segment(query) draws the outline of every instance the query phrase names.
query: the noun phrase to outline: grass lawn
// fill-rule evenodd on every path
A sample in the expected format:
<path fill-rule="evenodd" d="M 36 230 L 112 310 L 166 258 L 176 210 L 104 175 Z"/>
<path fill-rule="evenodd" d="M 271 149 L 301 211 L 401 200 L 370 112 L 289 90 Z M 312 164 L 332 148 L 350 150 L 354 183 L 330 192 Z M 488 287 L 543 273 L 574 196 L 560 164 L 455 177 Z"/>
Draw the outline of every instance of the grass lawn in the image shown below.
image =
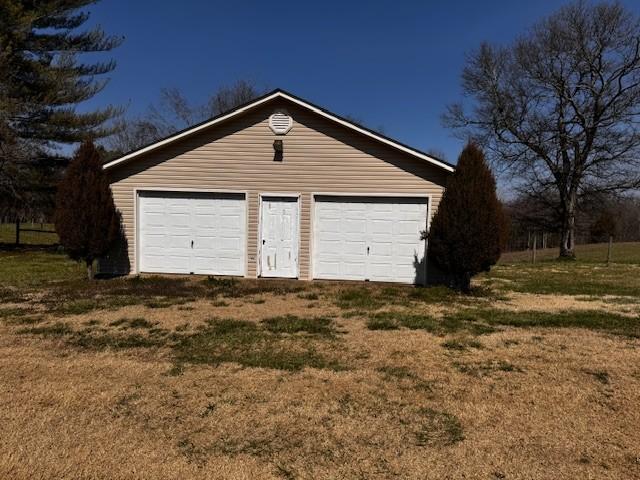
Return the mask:
<path fill-rule="evenodd" d="M 575 263 L 547 259 L 530 266 L 523 255 L 507 255 L 493 271 L 476 279 L 473 295 L 464 297 L 443 287 L 423 288 L 372 284 L 147 276 L 85 282 L 84 269 L 53 250 L 0 251 L 0 478 L 128 479 L 469 478 L 506 479 L 639 478 L 640 412 L 640 244 L 616 245 L 614 265 L 606 268 L 600 260 L 604 246 L 583 246 Z"/>

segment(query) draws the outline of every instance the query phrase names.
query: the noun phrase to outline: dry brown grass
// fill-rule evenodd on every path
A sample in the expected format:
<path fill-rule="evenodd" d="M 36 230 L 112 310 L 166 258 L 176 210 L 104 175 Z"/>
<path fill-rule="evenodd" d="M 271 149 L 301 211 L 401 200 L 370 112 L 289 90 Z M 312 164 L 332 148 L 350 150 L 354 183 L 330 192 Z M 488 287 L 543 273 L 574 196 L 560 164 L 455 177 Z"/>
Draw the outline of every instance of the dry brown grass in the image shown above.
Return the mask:
<path fill-rule="evenodd" d="M 34 304 L 21 304 L 28 312 L 6 311 L 0 322 L 0 479 L 93 479 L 416 478 L 503 478 L 510 479 L 639 478 L 640 472 L 640 340 L 579 329 L 498 328 L 496 332 L 472 337 L 468 331 L 455 331 L 439 337 L 422 330 L 373 331 L 366 327 L 367 316 L 377 311 L 404 311 L 436 315 L 468 307 L 468 300 L 446 296 L 412 300 L 410 288 L 334 284 L 304 284 L 304 291 L 263 292 L 193 298 L 189 303 L 153 308 L 140 304 L 70 315 L 50 314 Z M 285 348 L 301 344 L 347 368 L 305 368 L 300 371 L 243 367 L 236 363 L 176 365 L 175 343 L 205 330 L 212 318 L 229 318 L 254 322 L 261 339 Z M 284 316 L 334 318 L 336 333 L 329 336 L 300 333 L 263 333 L 261 319 Z M 149 348 L 82 348 L 69 332 L 103 332 L 113 335 L 137 335 L 158 340 Z M 496 300 L 479 298 L 473 302 L 531 310 L 534 303 L 564 310 L 579 308 L 576 298 L 551 305 L 545 296 L 519 294 Z M 621 305 L 585 301 L 591 310 L 617 308 Z M 445 348 L 445 341 L 474 346 L 470 348 Z M 343 295 L 351 287 L 360 290 L 354 295 Z M 39 327 L 40 334 L 21 333 Z"/>

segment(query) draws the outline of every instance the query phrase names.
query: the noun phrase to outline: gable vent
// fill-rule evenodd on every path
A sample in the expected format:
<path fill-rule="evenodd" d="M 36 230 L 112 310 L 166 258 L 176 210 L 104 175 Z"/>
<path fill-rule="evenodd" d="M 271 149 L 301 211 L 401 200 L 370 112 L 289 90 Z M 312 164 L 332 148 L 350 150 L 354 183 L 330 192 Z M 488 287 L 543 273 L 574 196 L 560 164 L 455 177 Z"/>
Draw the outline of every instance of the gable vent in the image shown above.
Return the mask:
<path fill-rule="evenodd" d="M 269 117 L 269 126 L 275 134 L 283 135 L 289 132 L 292 127 L 293 122 L 291 117 L 287 113 L 283 112 L 276 112 Z"/>

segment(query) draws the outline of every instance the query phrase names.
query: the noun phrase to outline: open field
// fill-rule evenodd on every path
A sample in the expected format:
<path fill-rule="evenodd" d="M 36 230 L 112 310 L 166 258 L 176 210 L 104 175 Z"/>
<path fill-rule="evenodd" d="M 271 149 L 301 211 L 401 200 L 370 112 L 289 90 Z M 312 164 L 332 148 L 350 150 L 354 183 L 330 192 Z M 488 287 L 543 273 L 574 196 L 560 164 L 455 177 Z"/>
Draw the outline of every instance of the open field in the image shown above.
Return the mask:
<path fill-rule="evenodd" d="M 578 245 L 576 248 L 576 255 L 581 263 L 598 263 L 602 264 L 606 263 L 608 243 L 601 243 L 599 244 Z M 612 251 L 613 262 L 617 263 L 640 264 L 640 248 L 638 248 L 638 243 L 630 242 L 623 242 L 619 243 L 614 243 Z M 523 263 L 527 263 L 531 261 L 531 251 L 520 251 L 518 252 L 510 252 L 503 254 L 500 260 L 500 264 Z M 554 261 L 558 256 L 558 248 L 537 249 L 536 257 L 538 261 Z"/>
<path fill-rule="evenodd" d="M 599 247 L 591 247 L 594 256 L 575 262 L 544 261 L 532 266 L 507 257 L 489 274 L 477 279 L 473 296 L 463 297 L 442 287 L 424 288 L 356 283 L 234 280 L 197 277 L 135 277 L 88 283 L 83 279 L 84 269 L 52 251 L 0 251 L 0 478 L 137 479 L 370 478 L 617 479 L 640 478 L 640 261 L 640 244 L 627 244 L 610 268 L 597 263 Z"/>

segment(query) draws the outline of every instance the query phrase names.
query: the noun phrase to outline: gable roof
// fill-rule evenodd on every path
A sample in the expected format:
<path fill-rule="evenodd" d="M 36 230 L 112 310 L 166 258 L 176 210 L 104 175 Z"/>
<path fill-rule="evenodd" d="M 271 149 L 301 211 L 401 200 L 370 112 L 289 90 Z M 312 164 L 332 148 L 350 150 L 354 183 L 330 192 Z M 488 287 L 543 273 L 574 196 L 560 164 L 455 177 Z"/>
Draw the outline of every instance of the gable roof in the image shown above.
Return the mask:
<path fill-rule="evenodd" d="M 190 127 L 128 153 L 103 165 L 105 170 L 172 143 L 218 124 L 222 123 L 268 102 L 280 98 L 285 99 L 341 125 L 389 146 L 406 153 L 421 160 L 426 161 L 449 172 L 453 172 L 456 168 L 451 164 L 426 153 L 399 142 L 363 126 L 348 120 L 283 90 L 277 89 L 229 111 Z"/>

